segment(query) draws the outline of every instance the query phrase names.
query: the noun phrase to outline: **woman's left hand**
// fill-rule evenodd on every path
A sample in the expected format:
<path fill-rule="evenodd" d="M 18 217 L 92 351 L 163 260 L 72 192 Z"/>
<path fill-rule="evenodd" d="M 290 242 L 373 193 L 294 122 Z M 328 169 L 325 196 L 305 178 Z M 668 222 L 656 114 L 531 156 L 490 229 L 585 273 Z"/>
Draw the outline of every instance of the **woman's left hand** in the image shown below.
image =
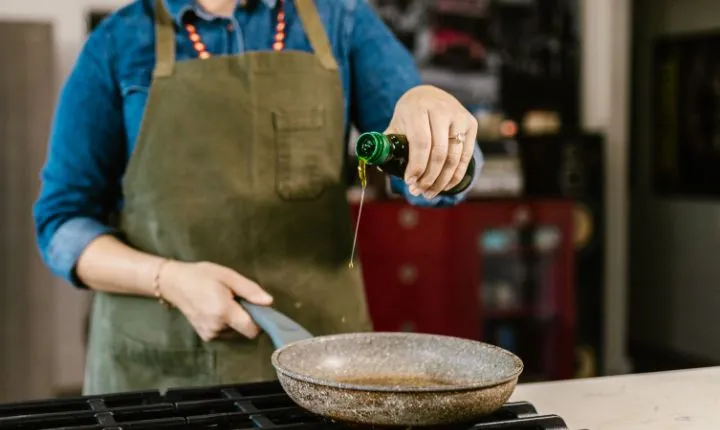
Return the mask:
<path fill-rule="evenodd" d="M 405 93 L 398 102 L 386 134 L 403 134 L 408 138 L 409 158 L 404 178 L 412 194 L 416 196 L 421 194 L 426 198 L 430 199 L 458 184 L 463 177 L 472 158 L 477 136 L 477 119 L 455 98 L 446 92 L 435 87 L 423 85 L 414 88 Z"/>

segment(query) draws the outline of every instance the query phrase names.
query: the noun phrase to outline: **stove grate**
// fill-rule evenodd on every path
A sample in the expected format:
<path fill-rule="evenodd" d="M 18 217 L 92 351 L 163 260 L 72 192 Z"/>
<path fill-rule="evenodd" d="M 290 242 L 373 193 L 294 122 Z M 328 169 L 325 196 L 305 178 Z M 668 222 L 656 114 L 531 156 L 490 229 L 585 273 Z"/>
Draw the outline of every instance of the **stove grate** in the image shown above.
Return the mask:
<path fill-rule="evenodd" d="M 41 401 L 24 402 L 0 405 L 0 430 L 149 430 L 170 428 L 185 430 L 352 430 L 381 430 L 381 428 L 333 422 L 317 416 L 295 405 L 285 393 L 277 381 L 248 384 L 168 390 L 164 395 L 157 391 L 148 391 Z M 450 430 L 567 430 L 564 420 L 556 415 L 539 415 L 531 403 L 515 402 L 507 404 L 497 412 L 474 423 L 441 427 Z"/>

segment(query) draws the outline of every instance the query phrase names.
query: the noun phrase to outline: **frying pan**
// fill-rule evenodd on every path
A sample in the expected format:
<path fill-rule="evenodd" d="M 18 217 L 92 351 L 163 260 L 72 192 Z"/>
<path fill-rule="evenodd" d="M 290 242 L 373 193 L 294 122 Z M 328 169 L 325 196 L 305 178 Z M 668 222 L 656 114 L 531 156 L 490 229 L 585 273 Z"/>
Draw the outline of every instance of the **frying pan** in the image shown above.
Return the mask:
<path fill-rule="evenodd" d="M 311 412 L 328 418 L 351 423 L 394 426 L 429 426 L 471 421 L 497 410 L 510 398 L 524 365 L 517 356 L 501 348 L 481 342 L 445 336 L 415 333 L 364 332 L 313 337 L 309 332 L 285 315 L 270 307 L 257 306 L 240 300 L 240 304 L 246 309 L 257 324 L 268 334 L 276 348 L 271 358 L 282 387 L 294 402 Z"/>

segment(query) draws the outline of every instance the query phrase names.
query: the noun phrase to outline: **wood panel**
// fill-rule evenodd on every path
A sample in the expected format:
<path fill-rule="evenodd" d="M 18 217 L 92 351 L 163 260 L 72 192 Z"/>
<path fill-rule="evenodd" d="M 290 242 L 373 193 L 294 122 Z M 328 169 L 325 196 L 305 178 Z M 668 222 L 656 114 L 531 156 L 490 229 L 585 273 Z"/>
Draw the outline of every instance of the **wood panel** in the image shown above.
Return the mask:
<path fill-rule="evenodd" d="M 52 278 L 40 260 L 35 243 L 31 210 L 39 189 L 39 172 L 44 161 L 55 92 L 54 81 L 52 26 L 46 23 L 0 22 L 0 56 L 3 60 L 0 69 L 0 402 L 50 396 L 52 392 L 52 315 Z"/>

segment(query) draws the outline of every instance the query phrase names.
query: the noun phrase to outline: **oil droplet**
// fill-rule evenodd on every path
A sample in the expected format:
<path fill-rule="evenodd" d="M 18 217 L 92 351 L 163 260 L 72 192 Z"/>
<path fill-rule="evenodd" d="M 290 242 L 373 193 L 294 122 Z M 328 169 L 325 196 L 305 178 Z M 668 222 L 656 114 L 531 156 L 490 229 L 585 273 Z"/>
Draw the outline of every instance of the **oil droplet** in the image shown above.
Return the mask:
<path fill-rule="evenodd" d="M 341 319 L 341 322 L 344 323 L 346 322 L 346 318 L 344 315 Z"/>
<path fill-rule="evenodd" d="M 364 160 L 360 159 L 358 163 L 358 176 L 360 180 L 361 186 L 361 195 L 358 215 L 356 223 L 352 247 L 350 259 L 348 266 L 350 269 L 354 269 L 354 256 L 357 243 L 357 239 L 361 216 L 364 203 L 364 198 L 367 184 L 366 167 L 366 163 Z"/>
<path fill-rule="evenodd" d="M 294 305 L 296 309 L 300 309 L 303 305 L 302 302 L 298 302 L 300 301 L 296 302 L 295 303 Z"/>

